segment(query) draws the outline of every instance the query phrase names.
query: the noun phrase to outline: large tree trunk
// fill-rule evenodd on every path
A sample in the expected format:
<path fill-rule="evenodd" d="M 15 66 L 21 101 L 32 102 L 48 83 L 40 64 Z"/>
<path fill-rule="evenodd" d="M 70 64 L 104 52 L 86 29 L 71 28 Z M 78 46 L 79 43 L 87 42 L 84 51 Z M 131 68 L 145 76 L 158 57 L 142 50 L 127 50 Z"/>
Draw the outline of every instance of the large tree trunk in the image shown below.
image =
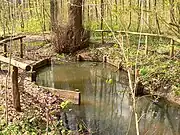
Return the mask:
<path fill-rule="evenodd" d="M 59 9 L 59 2 L 60 1 L 55 0 L 51 0 L 51 18 L 52 26 L 55 21 L 55 26 L 52 30 L 54 39 L 53 38 L 55 52 L 60 53 L 72 53 L 80 49 L 82 49 L 88 46 L 89 33 L 88 33 L 83 29 L 82 20 L 82 0 L 70 0 L 68 6 L 68 24 L 64 26 L 63 25 L 62 18 L 59 17 L 62 15 L 59 15 L 60 13 L 58 9 Z M 56 3 L 55 1 L 56 1 L 58 2 Z M 56 6 L 57 4 L 57 8 Z M 57 23 L 56 21 L 57 19 Z M 54 10 L 55 9 L 57 10 Z"/>
<path fill-rule="evenodd" d="M 72 47 L 74 48 L 73 50 L 79 47 L 77 46 L 80 46 L 81 42 L 81 32 L 83 31 L 82 22 L 82 0 L 70 0 L 69 11 L 69 21 L 68 21 L 70 29 L 71 29 L 73 34 L 72 37 L 73 38 Z"/>

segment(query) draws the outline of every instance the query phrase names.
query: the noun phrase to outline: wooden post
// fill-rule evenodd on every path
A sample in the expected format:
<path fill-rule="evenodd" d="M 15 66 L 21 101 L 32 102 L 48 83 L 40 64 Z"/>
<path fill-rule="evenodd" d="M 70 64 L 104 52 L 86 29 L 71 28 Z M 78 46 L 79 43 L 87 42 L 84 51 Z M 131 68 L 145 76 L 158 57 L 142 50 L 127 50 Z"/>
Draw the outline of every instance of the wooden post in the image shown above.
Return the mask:
<path fill-rule="evenodd" d="M 171 44 L 170 57 L 174 57 L 174 40 L 172 38 L 170 44 Z"/>
<path fill-rule="evenodd" d="M 148 36 L 146 34 L 145 39 L 145 55 L 148 55 Z"/>
<path fill-rule="evenodd" d="M 7 57 L 7 44 L 5 43 L 3 44 L 4 48 L 4 57 Z"/>
<path fill-rule="evenodd" d="M 18 68 L 14 66 L 13 65 L 12 78 L 12 84 L 13 98 L 13 105 L 17 112 L 20 112 L 21 111 L 20 100 L 20 94 L 18 86 Z"/>
<path fill-rule="evenodd" d="M 32 71 L 31 76 L 31 82 L 36 82 L 36 78 L 37 76 L 36 71 Z"/>
<path fill-rule="evenodd" d="M 20 57 L 23 58 L 23 41 L 21 37 L 20 40 Z"/>

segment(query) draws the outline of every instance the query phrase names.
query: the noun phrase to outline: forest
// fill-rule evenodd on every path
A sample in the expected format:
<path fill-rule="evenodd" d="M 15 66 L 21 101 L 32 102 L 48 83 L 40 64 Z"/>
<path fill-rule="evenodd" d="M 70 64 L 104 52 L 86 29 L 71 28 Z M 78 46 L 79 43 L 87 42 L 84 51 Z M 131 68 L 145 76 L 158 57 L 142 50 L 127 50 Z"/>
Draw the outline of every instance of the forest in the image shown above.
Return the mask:
<path fill-rule="evenodd" d="M 39 135 L 43 134 L 50 135 L 104 135 L 108 134 L 117 135 L 151 135 L 149 134 L 159 135 L 163 134 L 172 135 L 180 134 L 180 122 L 178 114 L 180 113 L 180 22 L 180 0 L 0 0 L 0 111 L 0 135 Z"/>

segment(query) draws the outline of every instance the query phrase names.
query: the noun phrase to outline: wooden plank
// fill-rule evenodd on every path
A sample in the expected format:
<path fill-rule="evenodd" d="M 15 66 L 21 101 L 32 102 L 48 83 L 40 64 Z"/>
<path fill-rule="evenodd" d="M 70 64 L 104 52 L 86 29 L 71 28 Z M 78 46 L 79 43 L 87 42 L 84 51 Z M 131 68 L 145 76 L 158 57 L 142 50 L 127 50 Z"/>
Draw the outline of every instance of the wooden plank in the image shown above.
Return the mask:
<path fill-rule="evenodd" d="M 113 60 L 107 57 L 106 59 L 106 63 L 107 63 L 118 68 L 119 69 L 125 68 L 121 66 L 123 65 L 122 64 L 120 59 Z"/>
<path fill-rule="evenodd" d="M 25 36 L 21 36 L 23 35 L 20 36 L 12 37 L 4 39 L 0 41 L 0 45 L 1 45 L 8 42 L 21 39 L 27 37 Z"/>
<path fill-rule="evenodd" d="M 133 32 L 129 31 L 118 31 L 104 30 L 95 30 L 95 32 L 103 32 L 101 31 L 109 33 L 111 32 L 125 34 L 130 34 L 137 35 L 150 36 L 163 37 L 165 36 L 163 35 L 156 34 L 146 33 Z"/>
<path fill-rule="evenodd" d="M 137 35 L 150 36 L 160 37 L 164 37 L 164 35 L 155 34 L 147 33 L 131 32 L 132 31 L 118 31 L 104 30 L 95 30 L 95 32 L 103 32 L 101 31 L 109 33 L 110 32 L 118 33 L 125 34 L 130 34 Z"/>
<path fill-rule="evenodd" d="M 42 59 L 31 64 L 32 68 L 33 71 L 39 70 L 38 69 L 46 66 L 50 64 L 50 59 L 48 58 L 44 58 L 46 59 Z"/>
<path fill-rule="evenodd" d="M 79 92 L 68 90 L 57 89 L 48 87 L 40 86 L 41 88 L 45 89 L 54 94 L 58 96 L 62 99 L 66 101 L 66 100 L 72 102 L 73 104 L 77 104 L 80 105 L 81 97 L 81 93 Z"/>
<path fill-rule="evenodd" d="M 0 36 L 0 40 L 3 40 L 10 37 L 11 36 Z"/>
<path fill-rule="evenodd" d="M 23 63 L 25 63 L 29 65 L 31 65 L 31 64 L 36 62 L 32 60 L 26 60 L 28 59 L 21 58 L 17 56 L 18 57 L 14 56 L 13 55 L 13 59 L 17 61 L 19 61 Z"/>
<path fill-rule="evenodd" d="M 12 84 L 13 98 L 13 105 L 16 110 L 16 111 L 20 112 L 21 111 L 20 100 L 20 94 L 18 86 L 18 68 L 14 66 L 13 65 L 12 78 Z"/>
<path fill-rule="evenodd" d="M 11 59 L 11 63 L 10 63 L 11 65 L 16 67 L 19 68 L 24 69 L 22 70 L 30 71 L 31 70 L 31 66 L 28 64 L 17 61 L 13 59 Z M 9 58 L 3 57 L 5 56 L 0 56 L 0 61 L 5 63 L 9 63 L 10 61 Z"/>

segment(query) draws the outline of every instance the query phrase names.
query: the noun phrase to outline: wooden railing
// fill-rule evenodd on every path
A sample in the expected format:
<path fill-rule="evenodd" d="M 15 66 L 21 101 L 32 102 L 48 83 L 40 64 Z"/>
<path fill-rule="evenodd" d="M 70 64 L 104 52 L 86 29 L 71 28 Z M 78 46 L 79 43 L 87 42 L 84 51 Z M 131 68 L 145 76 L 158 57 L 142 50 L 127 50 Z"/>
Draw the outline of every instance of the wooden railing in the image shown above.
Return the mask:
<path fill-rule="evenodd" d="M 23 38 L 27 37 L 25 36 L 21 36 L 23 35 L 19 36 L 16 36 L 7 38 L 0 41 L 0 45 L 3 45 L 4 47 L 4 56 L 7 57 L 7 43 L 12 41 L 19 40 L 20 40 L 20 57 L 23 58 Z"/>
<path fill-rule="evenodd" d="M 104 41 L 104 33 L 119 33 L 125 36 L 130 34 L 135 35 L 140 35 L 145 37 L 145 44 L 144 42 L 145 46 L 145 54 L 148 54 L 148 36 L 153 37 L 165 38 L 170 40 L 171 48 L 170 52 L 170 56 L 173 57 L 174 55 L 174 44 L 175 42 L 180 43 L 180 39 L 176 38 L 178 37 L 163 35 L 156 34 L 146 33 L 133 32 L 127 31 L 119 31 L 103 30 L 95 30 L 95 32 L 101 32 L 101 42 L 103 45 Z"/>
<path fill-rule="evenodd" d="M 18 61 L 11 58 L 12 59 L 8 58 L 7 57 L 7 43 L 12 41 L 19 40 L 20 40 L 20 57 L 23 58 L 23 38 L 27 36 L 12 36 L 14 37 L 9 37 L 4 39 L 0 41 L 0 45 L 3 45 L 4 47 L 4 51 L 3 49 L 4 55 L 5 56 L 0 56 L 0 63 L 3 62 L 8 64 L 10 63 L 12 67 L 13 65 L 12 76 L 12 83 L 13 99 L 13 105 L 16 110 L 17 111 L 21 111 L 20 100 L 20 94 L 18 86 L 18 68 L 20 68 L 26 71 L 30 71 L 31 70 L 31 66 L 25 63 L 21 62 Z"/>

